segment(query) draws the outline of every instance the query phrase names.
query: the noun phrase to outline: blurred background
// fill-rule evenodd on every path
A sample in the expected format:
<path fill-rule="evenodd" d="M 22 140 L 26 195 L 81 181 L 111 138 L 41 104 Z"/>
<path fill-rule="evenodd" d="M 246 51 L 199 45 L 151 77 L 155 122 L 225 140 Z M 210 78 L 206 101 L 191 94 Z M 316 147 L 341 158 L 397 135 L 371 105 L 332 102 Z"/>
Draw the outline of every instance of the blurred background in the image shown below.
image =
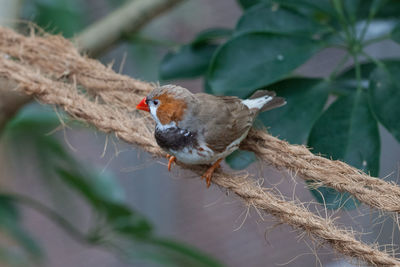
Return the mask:
<path fill-rule="evenodd" d="M 53 108 L 33 102 L 26 105 L 7 125 L 1 139 L 0 179 L 3 195 L 0 199 L 1 232 L 0 259 L 5 266 L 166 266 L 189 266 L 183 254 L 195 253 L 203 264 L 210 258 L 210 266 L 216 261 L 225 266 L 351 266 L 342 256 L 286 225 L 277 224 L 273 217 L 248 208 L 238 198 L 213 185 L 207 190 L 204 181 L 177 168 L 168 173 L 165 160 L 154 158 L 117 139 L 71 121 L 61 112 L 57 115 Z M 100 54 L 98 59 L 106 65 L 112 64 L 113 70 L 144 81 L 166 83 L 160 76 L 160 65 L 166 54 L 195 39 L 198 33 L 209 28 L 234 29 L 244 10 L 235 0 L 186 0 L 172 7 L 145 24 L 140 30 L 131 34 Z M 27 21 L 32 21 L 46 31 L 72 38 L 93 23 L 105 17 L 129 1 L 95 0 L 0 0 L 0 24 L 23 31 L 27 28 Z M 274 187 L 289 199 L 298 199 L 313 212 L 324 216 L 340 216 L 336 223 L 363 233 L 359 238 L 366 242 L 377 242 L 383 247 L 388 245 L 396 249 L 399 243 L 398 224 L 388 215 L 381 214 L 364 205 L 352 210 L 325 210 L 313 197 L 303 180 L 294 178 L 288 173 L 255 162 L 246 169 L 267 187 Z M 136 237 L 146 226 L 127 233 L 125 237 L 133 233 L 134 245 L 116 235 L 124 236 L 125 230 L 118 232 L 112 227 L 92 227 L 104 219 L 105 211 L 100 208 L 103 199 L 129 208 L 139 219 L 152 226 L 154 235 L 179 243 L 178 256 L 163 255 L 163 245 L 143 251 L 149 244 Z M 400 145 L 385 128 L 380 126 L 381 152 L 379 176 L 397 181 L 399 174 Z M 329 48 L 317 53 L 295 72 L 310 77 L 323 77 L 329 75 L 345 53 L 341 48 Z M 382 41 L 367 48 L 369 54 L 379 58 L 400 56 L 399 46 L 392 41 Z M 204 91 L 204 78 L 176 79 L 171 81 L 195 92 Z M 112 240 L 116 244 L 83 240 L 69 228 L 69 224 L 80 231 L 93 233 L 90 237 L 107 236 L 106 241 Z M 86 183 L 81 183 L 69 175 L 76 169 Z M 69 127 L 60 127 L 59 115 L 65 120 Z M 61 161 L 64 171 L 53 167 Z M 51 212 L 61 215 L 68 223 L 64 222 Z M 229 166 L 225 163 L 223 168 L 229 170 Z M 51 209 L 42 208 L 38 203 Z M 193 261 L 193 266 L 201 263 Z M 186 247 L 194 250 L 187 252 Z"/>

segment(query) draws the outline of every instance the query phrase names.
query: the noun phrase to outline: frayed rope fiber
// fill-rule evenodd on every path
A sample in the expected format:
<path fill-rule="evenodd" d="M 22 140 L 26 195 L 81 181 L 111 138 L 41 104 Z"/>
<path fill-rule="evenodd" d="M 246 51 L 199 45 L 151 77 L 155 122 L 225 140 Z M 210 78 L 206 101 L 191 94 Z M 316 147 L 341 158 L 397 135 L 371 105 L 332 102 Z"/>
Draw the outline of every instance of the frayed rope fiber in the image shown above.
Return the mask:
<path fill-rule="evenodd" d="M 153 88 L 151 84 L 139 81 L 114 72 L 97 61 L 81 56 L 72 43 L 59 36 L 45 35 L 41 37 L 33 34 L 27 37 L 19 34 L 9 29 L 0 27 L 0 78 L 14 83 L 14 90 L 35 96 L 41 102 L 60 106 L 74 118 L 88 123 L 107 133 L 113 133 L 121 139 L 157 157 L 166 155 L 156 144 L 153 135 L 153 123 L 151 119 L 135 112 L 135 105 Z M 400 212 L 400 188 L 394 184 L 373 178 L 342 162 L 327 159 L 314 155 L 304 146 L 291 145 L 262 131 L 252 130 L 242 144 L 242 148 L 255 152 L 260 160 L 281 169 L 287 169 L 305 179 L 315 181 L 343 192 L 348 192 L 361 201 L 371 206 L 385 211 Z M 377 249 L 377 244 L 368 245 L 355 239 L 353 232 L 339 228 L 329 219 L 315 215 L 297 203 L 285 199 L 271 190 L 262 187 L 246 175 L 235 176 L 218 171 L 213 177 L 214 183 L 235 193 L 248 205 L 271 214 L 281 222 L 290 225 L 296 229 L 304 231 L 316 239 L 329 244 L 338 252 L 375 266 L 400 266 L 400 261 Z M 205 169 L 200 166 L 180 166 L 201 175 Z"/>

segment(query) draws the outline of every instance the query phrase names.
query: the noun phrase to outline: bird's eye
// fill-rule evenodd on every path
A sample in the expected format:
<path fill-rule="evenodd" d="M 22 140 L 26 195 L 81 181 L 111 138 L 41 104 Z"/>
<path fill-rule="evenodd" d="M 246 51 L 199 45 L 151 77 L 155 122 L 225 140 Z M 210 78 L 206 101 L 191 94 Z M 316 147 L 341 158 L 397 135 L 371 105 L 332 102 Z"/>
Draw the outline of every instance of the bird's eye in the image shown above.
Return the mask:
<path fill-rule="evenodd" d="M 156 98 L 153 102 L 156 107 L 159 103 L 159 102 Z"/>

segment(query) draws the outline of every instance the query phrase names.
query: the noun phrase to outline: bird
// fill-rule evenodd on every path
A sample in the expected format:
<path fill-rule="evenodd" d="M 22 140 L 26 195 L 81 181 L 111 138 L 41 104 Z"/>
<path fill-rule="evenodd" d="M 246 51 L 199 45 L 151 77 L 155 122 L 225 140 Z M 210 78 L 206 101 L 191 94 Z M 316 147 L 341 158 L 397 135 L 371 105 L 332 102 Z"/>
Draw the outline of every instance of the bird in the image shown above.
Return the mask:
<path fill-rule="evenodd" d="M 285 105 L 286 102 L 284 98 L 276 96 L 274 91 L 258 90 L 247 99 L 243 100 L 235 96 L 218 96 L 205 93 L 192 93 L 187 89 L 180 86 L 168 84 L 169 85 L 157 86 L 145 97 L 141 100 L 136 109 L 149 112 L 156 123 L 154 134 L 157 144 L 167 153 L 168 163 L 168 172 L 176 160 L 185 164 L 194 165 L 209 165 L 208 169 L 202 176 L 206 181 L 207 188 L 210 187 L 212 176 L 215 170 L 220 167 L 220 162 L 238 148 L 241 142 L 247 135 L 254 122 L 257 115 L 262 112 Z"/>

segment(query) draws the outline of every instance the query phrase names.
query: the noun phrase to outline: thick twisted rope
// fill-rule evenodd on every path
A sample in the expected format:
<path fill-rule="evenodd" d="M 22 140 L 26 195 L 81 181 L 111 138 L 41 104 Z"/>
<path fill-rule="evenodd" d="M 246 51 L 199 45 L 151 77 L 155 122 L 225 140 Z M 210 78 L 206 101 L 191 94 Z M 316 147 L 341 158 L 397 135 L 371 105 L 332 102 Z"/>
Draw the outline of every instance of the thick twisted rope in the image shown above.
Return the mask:
<path fill-rule="evenodd" d="M 327 186 L 335 189 L 341 192 L 348 192 L 362 202 L 378 209 L 391 212 L 400 212 L 400 187 L 393 183 L 372 177 L 353 167 L 339 160 L 332 160 L 312 154 L 305 146 L 293 145 L 272 136 L 265 132 L 252 130 L 249 134 L 248 138 L 242 143 L 241 148 L 247 150 L 255 152 L 258 158 L 273 165 L 278 168 L 283 168 L 292 171 L 302 178 L 313 181 L 312 186 Z"/>
<path fill-rule="evenodd" d="M 114 132 L 119 138 L 137 146 L 155 156 L 164 155 L 155 142 L 149 125 L 153 125 L 148 118 L 144 118 L 133 111 L 136 103 L 152 89 L 151 85 L 115 73 L 98 62 L 81 56 L 69 42 L 60 37 L 51 36 L 45 37 L 25 37 L 0 27 L 0 76 L 16 84 L 15 90 L 31 94 L 44 103 L 59 105 L 75 118 L 92 124 L 106 133 Z M 213 178 L 214 183 L 230 190 L 242 198 L 245 203 L 274 215 L 279 221 L 305 231 L 314 237 L 326 241 L 341 254 L 359 259 L 373 265 L 400 266 L 400 262 L 374 247 L 356 240 L 351 232 L 338 228 L 328 219 L 324 219 L 293 203 L 286 201 L 281 197 L 260 186 L 246 176 L 233 176 L 218 171 Z M 259 131 L 252 131 L 248 139 L 244 142 L 243 147 L 253 151 L 262 159 L 278 167 L 301 168 L 303 163 L 308 163 L 302 172 L 297 171 L 308 179 L 320 179 L 319 175 L 334 175 L 334 171 L 322 173 L 323 166 L 316 168 L 315 164 L 327 164 L 331 161 L 313 155 L 304 147 L 290 145 Z M 340 185 L 359 180 L 367 183 L 364 178 L 376 180 L 343 163 L 333 162 L 343 168 L 335 170 L 344 176 L 343 169 L 353 169 L 351 180 L 341 180 Z M 397 186 L 382 181 L 384 185 L 396 192 Z M 191 170 L 199 174 L 205 170 L 200 167 L 190 167 Z M 77 86 L 83 86 L 88 92 L 81 91 Z M 380 204 L 379 196 L 376 192 L 375 200 Z M 398 198 L 399 194 L 394 194 L 392 198 Z M 335 179 L 343 179 L 342 175 Z M 374 207 L 382 207 L 375 204 Z"/>
<path fill-rule="evenodd" d="M 79 53 L 70 42 L 59 36 L 35 37 L 36 36 L 26 37 L 6 28 L 0 28 L 0 51 L 18 59 L 19 61 L 36 67 L 49 77 L 58 79 L 74 77 L 76 83 L 80 85 L 106 102 L 133 110 L 140 99 L 148 93 L 153 87 L 148 83 L 132 79 L 127 76 L 117 74 L 97 61 L 83 57 Z M 279 168 L 286 169 L 294 173 L 300 174 L 299 177 L 333 188 L 341 192 L 348 192 L 361 201 L 372 207 L 391 212 L 400 212 L 400 186 L 367 175 L 359 170 L 340 161 L 334 161 L 314 155 L 305 146 L 291 145 L 270 135 L 265 132 L 253 130 L 242 143 L 242 148 L 247 150 L 254 151 L 260 160 Z"/>

